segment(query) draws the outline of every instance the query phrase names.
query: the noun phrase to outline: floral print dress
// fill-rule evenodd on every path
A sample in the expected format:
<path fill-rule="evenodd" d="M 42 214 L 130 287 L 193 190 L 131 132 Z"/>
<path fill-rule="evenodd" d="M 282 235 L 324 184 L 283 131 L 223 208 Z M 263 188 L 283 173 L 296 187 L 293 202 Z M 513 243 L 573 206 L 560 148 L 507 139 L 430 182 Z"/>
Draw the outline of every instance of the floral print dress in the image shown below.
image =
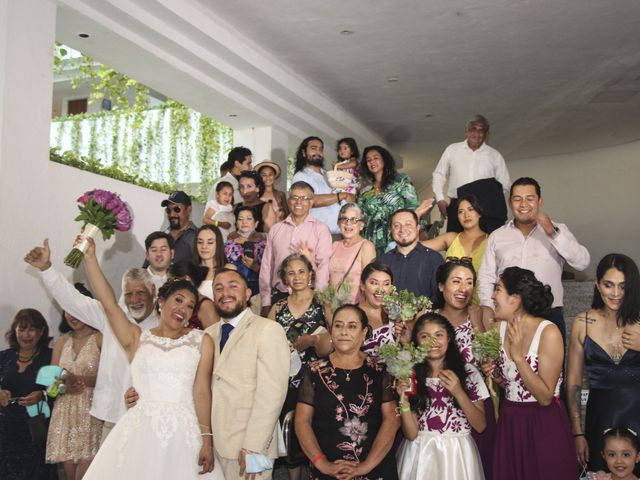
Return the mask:
<path fill-rule="evenodd" d="M 365 217 L 366 224 L 362 235 L 373 243 L 378 257 L 385 253 L 387 246 L 391 240 L 390 236 L 389 221 L 391 214 L 400 208 L 408 208 L 414 210 L 419 204 L 417 192 L 408 175 L 401 173 L 397 173 L 394 182 L 378 195 L 371 185 L 364 189 L 357 201 L 363 212 Z"/>
<path fill-rule="evenodd" d="M 329 359 L 319 360 L 310 364 L 306 372 L 299 390 L 298 402 L 314 407 L 312 426 L 320 448 L 330 462 L 341 459 L 359 462 L 366 460 L 383 420 L 382 404 L 395 400 L 391 378 L 386 372 L 384 365 L 368 357 L 360 368 L 349 370 L 334 367 Z M 398 478 L 394 457 L 391 453 L 365 477 L 357 477 L 358 480 L 393 480 Z M 310 480 L 316 480 L 333 478 L 325 475 L 310 465 Z"/>

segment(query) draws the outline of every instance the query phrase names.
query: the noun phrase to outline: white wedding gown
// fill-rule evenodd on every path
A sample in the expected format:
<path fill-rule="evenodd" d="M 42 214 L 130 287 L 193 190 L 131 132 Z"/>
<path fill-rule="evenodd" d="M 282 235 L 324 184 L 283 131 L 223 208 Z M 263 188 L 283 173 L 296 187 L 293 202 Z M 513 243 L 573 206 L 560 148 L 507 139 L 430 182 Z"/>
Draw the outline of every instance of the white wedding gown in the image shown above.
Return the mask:
<path fill-rule="evenodd" d="M 103 480 L 112 479 L 121 480 L 162 479 L 225 480 L 221 469 L 216 463 L 214 471 L 205 475 L 199 475 L 198 458 L 202 442 L 201 431 L 194 407 L 193 386 L 200 355 L 200 347 L 204 332 L 193 330 L 178 339 L 172 339 L 155 336 L 148 331 L 142 331 L 139 347 L 131 364 L 132 381 L 141 399 L 117 423 L 98 452 L 85 476 L 84 480 Z"/>

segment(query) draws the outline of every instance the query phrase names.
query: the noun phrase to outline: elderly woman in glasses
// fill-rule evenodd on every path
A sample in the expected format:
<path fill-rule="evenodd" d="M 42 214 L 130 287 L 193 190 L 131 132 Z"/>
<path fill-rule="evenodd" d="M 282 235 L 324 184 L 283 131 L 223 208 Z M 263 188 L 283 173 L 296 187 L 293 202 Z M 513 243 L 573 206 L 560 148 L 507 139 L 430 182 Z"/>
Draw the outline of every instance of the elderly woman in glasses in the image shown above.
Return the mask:
<path fill-rule="evenodd" d="M 360 207 L 354 203 L 347 203 L 341 207 L 338 217 L 338 223 L 343 239 L 333 242 L 329 270 L 329 281 L 337 290 L 344 285 L 348 286 L 350 294 L 350 303 L 355 304 L 359 302 L 360 291 L 359 287 L 360 277 L 363 269 L 376 258 L 376 252 L 373 243 L 363 238 L 361 234 L 365 224 L 363 213 Z"/>

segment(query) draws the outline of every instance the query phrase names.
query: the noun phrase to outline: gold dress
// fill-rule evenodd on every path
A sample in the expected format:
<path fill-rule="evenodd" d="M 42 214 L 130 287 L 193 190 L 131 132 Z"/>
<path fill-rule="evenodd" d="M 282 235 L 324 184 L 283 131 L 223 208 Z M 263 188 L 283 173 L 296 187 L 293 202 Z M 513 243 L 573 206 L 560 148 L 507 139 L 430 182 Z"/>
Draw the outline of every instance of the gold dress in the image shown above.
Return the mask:
<path fill-rule="evenodd" d="M 94 389 L 86 386 L 79 394 L 63 394 L 57 398 L 51 417 L 47 441 L 46 458 L 47 463 L 55 463 L 67 461 L 77 462 L 91 460 L 95 455 L 99 447 L 102 428 L 102 422 L 89 414 Z M 72 340 L 69 335 L 62 349 L 59 365 L 73 374 L 82 375 L 97 375 L 100 352 L 96 342 L 96 334 L 89 338 L 76 357 L 72 347 Z"/>

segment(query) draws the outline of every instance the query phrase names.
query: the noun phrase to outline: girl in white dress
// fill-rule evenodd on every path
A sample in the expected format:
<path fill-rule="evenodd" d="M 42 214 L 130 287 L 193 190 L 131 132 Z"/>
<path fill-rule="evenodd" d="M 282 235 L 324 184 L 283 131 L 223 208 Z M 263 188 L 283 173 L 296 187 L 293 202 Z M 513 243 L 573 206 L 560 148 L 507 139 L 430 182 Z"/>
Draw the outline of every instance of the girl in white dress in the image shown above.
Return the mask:
<path fill-rule="evenodd" d="M 211 432 L 211 382 L 214 350 L 212 339 L 201 331 L 184 327 L 192 315 L 199 296 L 192 282 L 180 279 L 167 281 L 159 290 L 157 305 L 160 316 L 159 327 L 143 331 L 128 319 L 117 303 L 115 296 L 97 262 L 94 243 L 89 239 L 90 245 L 84 259 L 87 276 L 96 295 L 104 307 L 111 328 L 127 354 L 131 364 L 132 382 L 141 399 L 118 422 L 99 450 L 84 478 L 85 480 L 120 479 L 192 479 L 223 480 L 219 468 L 214 469 L 213 439 Z"/>
<path fill-rule="evenodd" d="M 429 313 L 418 318 L 412 332 L 412 342 L 417 346 L 429 343 L 433 345 L 425 361 L 415 366 L 415 394 L 407 396 L 410 383 L 405 381 L 397 381 L 402 427 L 405 439 L 397 455 L 399 480 L 424 480 L 428 479 L 449 480 L 481 480 L 485 478 L 478 450 L 471 434 L 471 428 L 481 433 L 486 427 L 483 401 L 489 394 L 481 374 L 473 365 L 465 363 L 456 344 L 454 328 L 441 314 Z"/>

